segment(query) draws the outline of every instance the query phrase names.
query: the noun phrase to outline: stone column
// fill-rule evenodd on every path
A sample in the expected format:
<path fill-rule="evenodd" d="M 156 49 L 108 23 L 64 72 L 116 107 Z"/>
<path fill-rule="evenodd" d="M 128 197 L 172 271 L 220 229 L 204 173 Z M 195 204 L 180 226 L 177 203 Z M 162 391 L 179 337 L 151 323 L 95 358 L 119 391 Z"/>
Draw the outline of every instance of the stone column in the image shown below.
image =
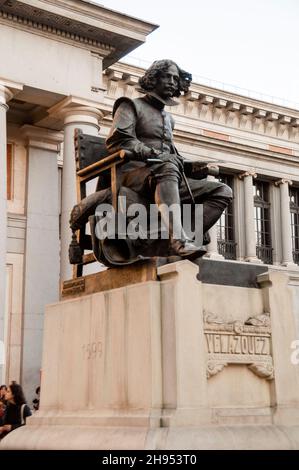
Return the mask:
<path fill-rule="evenodd" d="M 63 163 L 62 186 L 62 201 L 61 224 L 61 250 L 60 273 L 60 280 L 63 281 L 72 278 L 72 267 L 69 263 L 68 253 L 69 245 L 71 241 L 71 232 L 69 225 L 70 212 L 77 201 L 76 178 L 75 152 L 74 145 L 74 132 L 76 128 L 80 128 L 85 133 L 91 135 L 98 135 L 99 127 L 98 123 L 103 114 L 96 108 L 84 106 L 66 108 L 63 110 L 64 122 L 64 144 Z"/>
<path fill-rule="evenodd" d="M 215 224 L 209 231 L 210 238 L 210 242 L 207 246 L 207 253 L 205 256 L 210 258 L 211 259 L 224 259 L 224 257 L 218 252 L 217 233 L 217 224 Z M 208 175 L 206 180 L 213 181 L 216 179 L 214 175 Z"/>
<path fill-rule="evenodd" d="M 26 125 L 21 128 L 27 144 L 28 160 L 27 185 L 27 220 L 25 253 L 24 296 L 23 341 L 22 366 L 22 383 L 28 398 L 34 396 L 34 389 L 40 384 L 40 376 L 44 312 L 46 305 L 59 300 L 59 273 L 60 269 L 59 254 L 59 230 L 58 169 L 57 158 L 59 146 L 63 139 L 63 133 L 55 132 L 42 128 Z"/>
<path fill-rule="evenodd" d="M 1 225 L 0 236 L 0 342 L 4 341 L 4 319 L 6 290 L 6 250 L 7 228 L 7 147 L 6 112 L 8 108 L 7 101 L 12 98 L 13 94 L 8 88 L 0 84 L 0 221 Z M 0 356 L 0 377 L 2 377 L 3 368 L 2 359 Z M 0 345 L 0 354 L 4 353 L 4 346 L 2 342 Z"/>
<path fill-rule="evenodd" d="M 293 262 L 292 247 L 291 222 L 290 204 L 289 193 L 289 186 L 292 185 L 292 181 L 284 178 L 274 183 L 277 186 L 279 186 L 280 192 L 280 204 L 281 224 L 280 222 L 281 230 L 282 256 L 281 263 L 283 266 L 287 266 L 296 267 L 295 263 Z"/>
<path fill-rule="evenodd" d="M 257 176 L 254 170 L 249 170 L 239 175 L 239 179 L 243 179 L 244 183 L 244 210 L 245 232 L 245 261 L 257 263 L 261 263 L 261 261 L 257 258 L 256 253 L 256 240 L 254 220 L 254 205 L 253 182 L 253 178 L 256 178 Z"/>

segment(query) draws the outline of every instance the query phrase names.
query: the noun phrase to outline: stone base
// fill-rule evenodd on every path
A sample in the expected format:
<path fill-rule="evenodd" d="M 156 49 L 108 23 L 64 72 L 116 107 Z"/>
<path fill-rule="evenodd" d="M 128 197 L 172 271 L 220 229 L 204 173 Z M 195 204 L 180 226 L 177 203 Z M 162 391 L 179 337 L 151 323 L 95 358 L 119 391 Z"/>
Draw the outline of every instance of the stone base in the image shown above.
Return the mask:
<path fill-rule="evenodd" d="M 163 428 L 136 427 L 132 426 L 124 427 L 105 427 L 81 425 L 52 425 L 34 426 L 30 425 L 15 430 L 2 441 L 0 445 L 1 449 L 28 450 L 179 450 L 284 450 L 290 450 L 299 449 L 299 426 L 248 425 L 185 427 Z"/>
<path fill-rule="evenodd" d="M 273 271 L 261 272 L 261 267 L 235 267 L 240 275 L 237 285 L 225 285 L 225 263 L 203 260 L 197 265 L 186 260 L 153 268 L 146 266 L 147 280 L 86 295 L 75 296 L 47 307 L 45 317 L 40 410 L 27 420 L 27 425 L 8 434 L 1 443 L 2 449 L 94 449 L 98 450 L 121 449 L 167 449 L 299 449 L 299 367 L 291 358 L 291 345 L 296 338 L 296 299 L 289 285 L 297 276 Z M 227 274 L 231 283 L 237 274 L 231 269 Z M 217 265 L 217 277 L 206 263 Z M 102 288 L 97 281 L 94 288 Z"/>
<path fill-rule="evenodd" d="M 62 300 L 67 299 L 84 296 L 113 289 L 135 284 L 137 283 L 157 280 L 157 267 L 167 263 L 167 258 L 156 257 L 146 261 L 141 261 L 132 265 L 115 268 L 110 268 L 97 273 L 84 276 L 63 282 L 61 296 Z"/>

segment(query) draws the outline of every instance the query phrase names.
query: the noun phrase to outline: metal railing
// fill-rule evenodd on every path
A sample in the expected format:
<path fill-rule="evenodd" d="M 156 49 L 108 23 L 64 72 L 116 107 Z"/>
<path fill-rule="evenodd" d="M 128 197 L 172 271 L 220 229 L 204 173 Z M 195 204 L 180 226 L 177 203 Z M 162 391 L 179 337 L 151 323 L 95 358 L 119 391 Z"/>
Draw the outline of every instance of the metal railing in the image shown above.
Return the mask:
<path fill-rule="evenodd" d="M 293 259 L 294 263 L 299 265 L 299 250 L 294 250 L 293 253 Z"/>
<path fill-rule="evenodd" d="M 272 247 L 262 246 L 256 246 L 256 254 L 257 258 L 263 261 L 264 263 L 269 264 L 273 264 L 273 249 Z"/>
<path fill-rule="evenodd" d="M 218 253 L 222 255 L 226 259 L 235 260 L 236 258 L 236 242 L 232 241 L 221 240 L 217 240 Z"/>

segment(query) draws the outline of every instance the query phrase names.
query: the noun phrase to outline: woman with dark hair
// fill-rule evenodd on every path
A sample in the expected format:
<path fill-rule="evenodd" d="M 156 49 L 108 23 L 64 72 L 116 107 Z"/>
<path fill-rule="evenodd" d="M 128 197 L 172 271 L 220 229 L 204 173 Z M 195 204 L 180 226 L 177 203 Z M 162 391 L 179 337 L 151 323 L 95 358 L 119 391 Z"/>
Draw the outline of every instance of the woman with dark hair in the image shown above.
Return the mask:
<path fill-rule="evenodd" d="M 7 387 L 4 383 L 2 386 L 1 384 L 0 391 L 0 402 L 4 403 L 5 405 L 6 401 L 5 396 L 7 391 Z"/>
<path fill-rule="evenodd" d="M 7 390 L 6 395 L 7 405 L 4 416 L 3 420 L 3 424 L 0 428 L 0 438 L 3 438 L 6 434 L 15 429 L 25 424 L 26 422 L 26 418 L 32 414 L 30 409 L 26 402 L 23 391 L 21 385 L 15 383 L 11 383 Z"/>

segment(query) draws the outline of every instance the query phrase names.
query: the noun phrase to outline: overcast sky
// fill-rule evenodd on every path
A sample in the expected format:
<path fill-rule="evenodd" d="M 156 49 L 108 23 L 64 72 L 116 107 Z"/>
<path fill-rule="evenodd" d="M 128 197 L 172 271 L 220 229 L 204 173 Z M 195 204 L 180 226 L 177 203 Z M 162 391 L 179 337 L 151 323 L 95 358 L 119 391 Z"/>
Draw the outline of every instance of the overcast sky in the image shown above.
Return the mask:
<path fill-rule="evenodd" d="M 209 83 L 199 77 L 204 77 L 245 89 L 262 93 L 269 96 L 267 100 L 271 101 L 270 95 L 298 104 L 299 109 L 299 61 L 298 57 L 299 33 L 299 0 L 138 0 L 92 0 L 104 6 L 159 25 L 158 29 L 148 36 L 146 43 L 127 56 L 127 62 L 131 57 L 151 62 L 156 59 L 169 58 L 175 61 L 183 68 L 192 73 L 196 82 Z M 248 94 L 248 92 L 234 88 L 237 93 Z M 211 82 L 212 86 L 221 88 L 221 84 Z"/>

